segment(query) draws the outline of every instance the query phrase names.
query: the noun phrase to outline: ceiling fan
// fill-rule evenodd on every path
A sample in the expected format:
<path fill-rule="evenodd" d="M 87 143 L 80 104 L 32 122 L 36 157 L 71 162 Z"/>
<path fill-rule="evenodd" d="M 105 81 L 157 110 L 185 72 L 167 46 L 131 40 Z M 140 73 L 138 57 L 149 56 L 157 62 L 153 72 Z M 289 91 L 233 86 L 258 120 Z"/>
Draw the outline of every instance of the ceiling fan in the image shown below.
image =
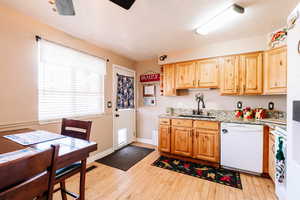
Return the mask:
<path fill-rule="evenodd" d="M 73 3 L 73 0 L 49 0 L 49 2 L 51 5 L 55 5 L 56 8 L 53 8 L 53 10 L 58 12 L 60 15 L 64 15 L 73 16 L 75 15 L 75 11 Z M 134 4 L 135 0 L 110 0 L 110 1 L 127 10 L 129 10 L 133 4 Z"/>

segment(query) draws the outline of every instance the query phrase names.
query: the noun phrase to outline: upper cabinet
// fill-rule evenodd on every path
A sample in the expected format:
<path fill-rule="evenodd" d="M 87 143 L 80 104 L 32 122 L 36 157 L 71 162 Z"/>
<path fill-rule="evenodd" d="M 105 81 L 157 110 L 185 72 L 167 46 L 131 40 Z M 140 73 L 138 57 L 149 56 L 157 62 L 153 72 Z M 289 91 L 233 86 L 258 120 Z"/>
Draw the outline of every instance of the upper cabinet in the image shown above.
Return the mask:
<path fill-rule="evenodd" d="M 220 88 L 221 94 L 228 95 L 237 95 L 239 91 L 239 57 L 237 56 L 231 56 L 229 57 L 224 57 L 219 59 L 220 67 Z"/>
<path fill-rule="evenodd" d="M 218 59 L 204 59 L 206 60 L 201 60 L 197 62 L 196 69 L 196 87 L 201 88 L 218 88 L 219 84 L 219 78 Z"/>
<path fill-rule="evenodd" d="M 175 64 L 168 64 L 163 66 L 163 92 L 164 96 L 176 96 L 175 79 Z"/>
<path fill-rule="evenodd" d="M 286 94 L 287 88 L 287 51 L 286 47 L 282 47 L 264 52 L 258 52 L 208 59 L 204 59 L 186 62 L 164 65 L 163 80 L 164 96 L 176 96 L 176 91 L 179 89 L 202 88 L 220 88 L 221 95 L 239 95 Z"/>
<path fill-rule="evenodd" d="M 286 94 L 287 92 L 287 48 L 285 47 L 280 47 L 282 48 L 278 48 L 265 52 L 264 57 L 264 94 Z"/>
<path fill-rule="evenodd" d="M 262 94 L 263 90 L 263 61 L 262 59 L 263 55 L 260 51 L 260 53 L 254 53 L 242 55 L 240 57 L 240 66 L 241 76 L 240 80 L 241 80 L 240 86 L 242 86 L 240 92 L 240 94 L 250 95 L 257 94 Z"/>
<path fill-rule="evenodd" d="M 221 85 L 220 83 L 221 94 L 226 95 L 248 95 L 261 94 L 263 87 L 263 72 L 262 57 L 262 53 L 253 53 L 249 54 L 245 54 L 238 56 L 233 56 L 220 58 L 221 75 Z"/>
<path fill-rule="evenodd" d="M 190 62 L 185 62 L 176 64 L 176 68 L 175 66 L 176 72 L 176 89 L 187 89 L 196 87 L 196 72 L 195 74 L 196 68 L 196 62 L 192 61 Z"/>

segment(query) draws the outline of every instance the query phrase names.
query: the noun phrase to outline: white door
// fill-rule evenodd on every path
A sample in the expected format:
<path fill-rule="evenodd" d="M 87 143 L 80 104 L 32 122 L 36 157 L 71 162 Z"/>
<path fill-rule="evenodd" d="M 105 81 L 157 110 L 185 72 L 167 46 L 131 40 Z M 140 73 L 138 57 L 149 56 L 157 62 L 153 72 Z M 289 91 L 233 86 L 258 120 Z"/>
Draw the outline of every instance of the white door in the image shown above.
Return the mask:
<path fill-rule="evenodd" d="M 136 100 L 135 95 L 136 91 L 135 84 L 135 71 L 120 66 L 114 65 L 113 68 L 113 122 L 114 136 L 113 140 L 114 150 L 116 150 L 134 141 L 135 141 L 136 119 Z"/>

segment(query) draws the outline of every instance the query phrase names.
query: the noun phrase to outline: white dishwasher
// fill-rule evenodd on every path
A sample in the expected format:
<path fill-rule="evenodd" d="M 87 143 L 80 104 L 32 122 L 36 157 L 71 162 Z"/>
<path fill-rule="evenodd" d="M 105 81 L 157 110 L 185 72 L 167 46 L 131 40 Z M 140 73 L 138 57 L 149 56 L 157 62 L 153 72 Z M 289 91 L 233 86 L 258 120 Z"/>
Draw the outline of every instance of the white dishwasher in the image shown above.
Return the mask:
<path fill-rule="evenodd" d="M 221 163 L 222 167 L 257 174 L 263 174 L 263 126 L 261 125 L 244 124 L 232 123 L 221 123 Z"/>

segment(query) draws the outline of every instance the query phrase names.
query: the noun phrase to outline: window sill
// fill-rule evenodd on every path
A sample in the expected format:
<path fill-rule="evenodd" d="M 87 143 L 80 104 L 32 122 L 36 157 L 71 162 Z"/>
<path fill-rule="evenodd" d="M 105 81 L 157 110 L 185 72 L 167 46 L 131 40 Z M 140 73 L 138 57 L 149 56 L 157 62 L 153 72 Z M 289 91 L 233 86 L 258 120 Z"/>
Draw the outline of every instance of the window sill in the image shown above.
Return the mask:
<path fill-rule="evenodd" d="M 67 117 L 65 118 L 69 118 L 79 120 L 88 120 L 93 119 L 102 118 L 111 114 L 112 113 L 104 113 L 102 114 L 89 115 L 79 116 L 73 116 Z M 43 125 L 52 124 L 61 123 L 62 118 L 58 119 L 43 120 L 39 121 L 39 125 Z"/>

